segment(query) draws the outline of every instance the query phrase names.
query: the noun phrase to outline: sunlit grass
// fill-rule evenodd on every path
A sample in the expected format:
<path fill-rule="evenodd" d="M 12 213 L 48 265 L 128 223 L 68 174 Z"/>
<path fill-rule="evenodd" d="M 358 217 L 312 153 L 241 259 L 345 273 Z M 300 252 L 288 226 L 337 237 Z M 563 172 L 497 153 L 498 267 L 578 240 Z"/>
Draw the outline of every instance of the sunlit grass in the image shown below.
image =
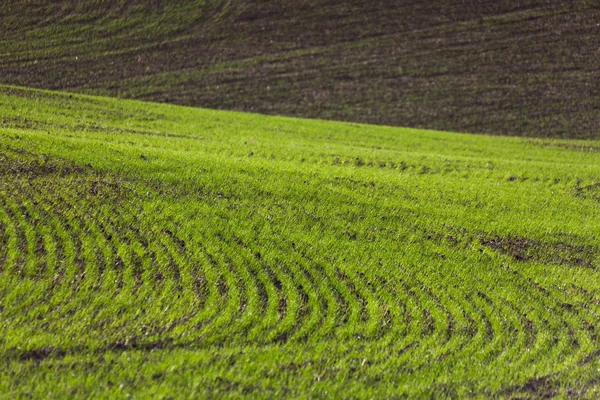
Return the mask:
<path fill-rule="evenodd" d="M 31 395 L 41 397 L 137 395 L 143 397 L 235 396 L 284 397 L 308 396 L 339 397 L 576 395 L 597 396 L 599 284 L 597 269 L 600 264 L 600 142 L 536 140 L 479 136 L 233 113 L 0 87 L 0 358 L 0 393 L 7 397 Z"/>

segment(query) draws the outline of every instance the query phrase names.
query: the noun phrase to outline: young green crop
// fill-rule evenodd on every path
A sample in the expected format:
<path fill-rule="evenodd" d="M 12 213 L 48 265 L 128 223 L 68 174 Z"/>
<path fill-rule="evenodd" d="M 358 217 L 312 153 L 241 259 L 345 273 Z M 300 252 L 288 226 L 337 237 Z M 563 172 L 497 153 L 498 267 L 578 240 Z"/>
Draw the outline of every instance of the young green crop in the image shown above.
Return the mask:
<path fill-rule="evenodd" d="M 598 396 L 600 286 L 597 269 L 600 265 L 600 142 L 503 138 L 241 114 L 4 87 L 0 87 L 0 355 L 0 393 L 7 397 L 239 397 L 486 397 Z"/>

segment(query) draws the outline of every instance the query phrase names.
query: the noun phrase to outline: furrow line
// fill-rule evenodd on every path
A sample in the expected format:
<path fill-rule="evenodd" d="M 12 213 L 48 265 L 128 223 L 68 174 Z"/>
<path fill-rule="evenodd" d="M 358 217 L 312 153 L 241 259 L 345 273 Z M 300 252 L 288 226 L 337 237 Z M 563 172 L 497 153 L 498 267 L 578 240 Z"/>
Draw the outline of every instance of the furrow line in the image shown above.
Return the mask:
<path fill-rule="evenodd" d="M 25 317 L 33 323 L 28 326 L 24 326 L 20 323 L 13 326 L 14 329 L 20 330 L 24 329 L 25 334 L 30 336 L 38 333 L 42 334 L 48 330 L 52 320 L 62 319 L 56 315 L 58 311 L 63 311 L 60 306 L 62 300 L 60 296 L 56 296 L 53 290 L 57 281 L 57 275 L 64 273 L 63 269 L 57 271 L 56 264 L 63 259 L 64 253 L 60 238 L 57 238 L 55 224 L 60 225 L 55 219 L 53 214 L 44 210 L 44 205 L 50 209 L 54 209 L 52 202 L 47 196 L 37 196 L 38 190 L 30 185 L 40 183 L 33 180 L 27 183 L 27 187 L 15 190 L 15 204 L 19 203 L 18 211 L 27 218 L 33 218 L 42 221 L 41 215 L 48 226 L 48 237 L 52 238 L 47 240 L 55 245 L 47 247 L 53 249 L 52 256 L 48 258 L 45 276 L 38 276 L 39 274 L 32 276 L 25 276 L 23 280 L 17 281 L 11 288 L 12 296 L 22 296 L 20 300 L 11 302 L 15 305 L 11 309 Z M 45 322 L 39 325 L 32 322 L 41 319 Z M 36 202 L 36 207 L 31 206 L 29 202 Z M 42 222 L 37 222 L 36 227 L 42 226 Z M 18 195 L 27 197 L 20 200 Z M 23 293 L 28 295 L 22 297 Z"/>
<path fill-rule="evenodd" d="M 22 214 L 32 221 L 36 237 L 36 242 L 35 256 L 37 260 L 35 269 L 31 271 L 23 278 L 33 286 L 28 289 L 31 294 L 26 301 L 20 303 L 20 307 L 33 311 L 37 309 L 41 310 L 39 315 L 48 314 L 48 304 L 52 294 L 52 279 L 57 263 L 61 256 L 61 246 L 52 227 L 52 217 L 44 208 L 51 209 L 52 203 L 45 204 L 49 197 L 39 196 L 40 190 L 36 187 L 31 191 L 18 189 L 14 192 L 20 194 L 15 196 Z M 13 290 L 19 291 L 17 283 Z M 34 185 L 39 182 L 33 182 Z"/>
<path fill-rule="evenodd" d="M 281 304 L 281 300 L 285 299 L 285 317 L 279 316 L 277 321 L 273 320 L 270 328 L 263 323 L 255 327 L 251 334 L 252 335 L 264 332 L 262 340 L 266 343 L 270 342 L 283 343 L 290 341 L 302 341 L 307 339 L 323 320 L 324 315 L 323 310 L 328 307 L 327 292 L 323 296 L 318 295 L 323 292 L 324 282 L 316 283 L 311 271 L 303 265 L 303 260 L 292 257 L 273 242 L 259 242 L 253 238 L 245 238 L 251 248 L 250 253 L 255 254 L 261 252 L 265 254 L 260 256 L 260 269 L 268 274 L 270 281 L 274 284 L 277 291 L 286 293 L 286 297 L 279 297 L 278 314 Z M 287 295 L 290 290 L 293 295 Z M 281 284 L 281 288 L 277 282 Z"/>
<path fill-rule="evenodd" d="M 229 336 L 228 340 L 233 340 L 234 337 L 238 337 L 244 340 L 248 338 L 248 333 L 252 326 L 261 321 L 266 312 L 267 300 L 260 297 L 266 294 L 266 289 L 261 293 L 261 286 L 265 283 L 255 279 L 256 274 L 251 273 L 250 267 L 247 259 L 240 254 L 242 249 L 240 245 L 233 238 L 236 236 L 231 232 L 224 232 L 215 236 L 218 241 L 215 243 L 220 249 L 219 256 L 228 267 L 231 274 L 235 276 L 240 289 L 240 300 L 239 307 L 234 314 L 238 317 L 228 325 Z"/>
<path fill-rule="evenodd" d="M 95 245 L 91 238 L 89 225 L 87 219 L 89 207 L 83 200 L 77 191 L 77 186 L 80 182 L 64 179 L 63 187 L 74 189 L 71 193 L 63 189 L 59 194 L 57 192 L 53 200 L 54 210 L 62 224 L 62 226 L 66 228 L 74 249 L 74 255 L 71 261 L 66 264 L 65 268 L 67 272 L 63 281 L 63 290 L 67 292 L 64 297 L 69 298 L 73 297 L 73 293 L 77 293 L 81 285 L 87 274 L 90 274 L 92 280 L 97 280 L 98 272 L 91 271 L 97 259 L 96 255 L 91 253 L 90 248 L 94 249 Z"/>
<path fill-rule="evenodd" d="M 240 258 L 240 265 L 247 265 L 247 270 L 256 286 L 257 290 L 257 306 L 259 313 L 257 321 L 250 327 L 248 327 L 248 332 L 245 336 L 252 341 L 264 340 L 266 334 L 268 336 L 268 327 L 276 325 L 279 318 L 279 309 L 282 298 L 285 303 L 285 298 L 282 292 L 282 284 L 271 268 L 266 265 L 265 258 L 268 250 L 263 247 L 259 248 L 253 248 L 249 246 L 246 237 L 245 232 L 232 233 L 232 240 L 238 247 L 237 253 Z"/>
<path fill-rule="evenodd" d="M 4 235 L 4 242 L 5 244 L 3 250 L 4 256 L 2 264 L 0 266 L 0 274 L 4 279 L 11 280 L 13 276 L 12 272 L 15 270 L 19 259 L 18 243 L 20 234 L 17 226 L 7 205 L 7 198 L 4 196 L 0 196 L 0 218 L 3 222 Z M 2 287 L 9 287 L 8 283 Z"/>
<path fill-rule="evenodd" d="M 27 246 L 27 235 L 22 224 L 15 211 L 18 207 L 16 196 L 14 194 L 10 197 L 3 197 L 1 200 L 5 215 L 13 228 L 14 236 L 14 242 L 13 251 L 10 258 L 12 261 L 9 265 L 9 269 L 7 269 L 7 276 L 9 276 L 13 279 L 22 279 L 24 274 L 24 270 L 26 262 Z"/>
<path fill-rule="evenodd" d="M 52 245 L 48 244 L 50 258 L 48 258 L 45 281 L 44 288 L 38 300 L 42 300 L 49 305 L 50 309 L 54 309 L 55 306 L 60 303 L 60 299 L 54 297 L 55 289 L 59 284 L 64 274 L 65 260 L 68 258 L 66 250 L 71 245 L 70 236 L 65 233 L 61 220 L 57 218 L 56 205 L 52 197 L 53 193 L 49 191 L 44 195 L 38 197 L 39 201 L 38 210 L 43 216 L 48 226 L 49 233 L 48 235 L 49 241 Z"/>
<path fill-rule="evenodd" d="M 17 200 L 17 215 L 22 215 L 22 223 L 24 224 L 27 238 L 27 258 L 25 263 L 24 278 L 27 279 L 37 281 L 42 278 L 45 267 L 46 250 L 44 246 L 43 234 L 38 231 L 42 224 L 31 204 L 36 201 L 33 193 L 26 199 L 22 197 Z M 29 194 L 24 191 L 23 195 Z"/>
<path fill-rule="evenodd" d="M 352 256 L 352 249 L 340 254 L 335 254 L 324 252 L 320 254 L 315 252 L 312 257 L 322 257 L 328 265 L 334 265 L 339 264 L 345 268 L 341 269 L 339 265 L 335 267 L 335 274 L 337 279 L 344 289 L 342 289 L 346 294 L 346 298 L 352 297 L 355 307 L 353 313 L 349 316 L 346 324 L 343 329 L 347 331 L 346 336 L 353 336 L 360 337 L 361 340 L 372 340 L 377 337 L 385 335 L 386 330 L 392 327 L 383 323 L 384 314 L 380 313 L 383 303 L 377 293 L 377 288 L 370 283 L 368 276 L 363 271 L 369 272 L 369 268 L 365 268 L 358 255 L 348 260 L 348 255 Z M 338 262 L 341 258 L 342 263 Z"/>
<path fill-rule="evenodd" d="M 464 359 L 464 354 L 470 352 L 481 353 L 483 349 L 491 346 L 493 348 L 502 337 L 498 334 L 502 329 L 501 318 L 494 313 L 493 305 L 485 302 L 477 296 L 479 283 L 464 269 L 452 262 L 444 262 L 444 268 L 435 264 L 428 265 L 422 269 L 419 280 L 423 282 L 425 275 L 428 279 L 428 285 L 416 284 L 427 288 L 434 296 L 438 297 L 440 306 L 446 308 L 446 326 L 442 341 L 439 346 L 440 360 L 456 358 L 458 360 Z M 464 287 L 471 288 L 465 292 Z"/>
<path fill-rule="evenodd" d="M 347 309 L 338 327 L 336 334 L 341 338 L 347 338 L 354 337 L 359 340 L 364 340 L 382 333 L 383 332 L 379 332 L 381 324 L 377 319 L 376 314 L 381 304 L 377 296 L 366 287 L 363 279 L 350 268 L 340 268 L 337 264 L 344 265 L 348 262 L 344 255 L 331 255 L 327 252 L 320 252 L 309 243 L 304 243 L 306 249 L 305 258 L 316 265 L 330 266 L 331 272 L 329 273 L 332 284 L 343 298 L 343 302 L 347 305 Z M 344 261 L 340 264 L 339 259 Z"/>
<path fill-rule="evenodd" d="M 429 364 L 442 362 L 446 360 L 461 359 L 460 355 L 466 346 L 472 345 L 483 338 L 481 333 L 482 329 L 475 329 L 482 322 L 477 322 L 470 316 L 476 316 L 474 304 L 465 299 L 460 291 L 445 291 L 439 292 L 435 290 L 440 288 L 440 280 L 445 279 L 433 268 L 426 267 L 416 274 L 413 274 L 403 267 L 397 266 L 403 276 L 402 280 L 406 290 L 415 297 L 422 310 L 415 318 L 419 318 L 422 322 L 418 335 L 412 339 L 415 345 L 409 352 L 404 352 L 398 361 L 411 363 L 415 360 L 421 360 L 420 365 L 416 365 L 411 369 L 414 373 Z M 403 342 L 401 349 L 411 344 Z M 465 306 L 470 309 L 470 313 L 465 312 Z"/>
<path fill-rule="evenodd" d="M 9 229 L 8 225 L 3 222 L 5 214 L 0 207 L 0 274 L 4 274 L 6 267 L 7 258 L 8 258 L 9 247 L 8 243 L 10 239 Z"/>
<path fill-rule="evenodd" d="M 222 253 L 223 239 L 222 234 L 218 233 L 214 233 L 212 238 L 206 238 L 205 253 L 215 272 L 215 279 L 213 283 L 220 295 L 220 298 L 216 305 L 218 312 L 209 319 L 198 324 L 199 331 L 198 335 L 203 338 L 205 344 L 223 343 L 233 340 L 226 332 L 228 327 L 236 324 L 238 318 L 246 303 L 245 297 L 246 293 L 245 285 L 242 278 L 236 268 L 232 264 L 227 256 Z"/>
<path fill-rule="evenodd" d="M 381 270 L 374 274 L 374 286 L 378 287 L 383 306 L 385 310 L 382 323 L 389 327 L 380 338 L 374 338 L 380 346 L 387 348 L 396 347 L 405 348 L 413 344 L 417 340 L 420 330 L 418 323 L 412 316 L 419 314 L 420 309 L 417 297 L 411 292 L 410 287 L 398 274 L 388 274 Z"/>
<path fill-rule="evenodd" d="M 288 258 L 293 262 L 290 266 L 292 270 L 296 269 L 305 275 L 308 280 L 312 282 L 316 288 L 315 305 L 317 308 L 312 310 L 321 314 L 320 321 L 308 320 L 311 325 L 305 325 L 294 333 L 292 339 L 296 341 L 306 340 L 309 337 L 330 337 L 336 334 L 336 329 L 344 318 L 349 306 L 344 300 L 344 296 L 339 292 L 334 283 L 336 279 L 332 276 L 334 273 L 331 269 L 327 269 L 313 261 L 307 253 L 309 245 L 305 242 L 297 241 L 292 251 L 288 254 Z M 317 328 L 313 323 L 321 323 Z M 284 253 L 285 249 L 279 249 Z M 310 298 L 312 293 L 308 293 Z M 316 328 L 315 332 L 311 331 Z"/>
<path fill-rule="evenodd" d="M 507 265 L 503 263 L 503 270 L 508 272 L 512 283 L 511 288 L 518 292 L 513 295 L 517 298 L 521 297 L 519 304 L 523 304 L 523 294 L 530 298 L 530 304 L 524 303 L 528 306 L 528 310 L 524 310 L 523 314 L 527 319 L 532 318 L 531 326 L 525 326 L 534 333 L 525 345 L 528 350 L 524 352 L 515 365 L 535 364 L 535 360 L 542 356 L 548 361 L 554 360 L 558 361 L 571 354 L 579 347 L 579 343 L 572 342 L 570 338 L 574 336 L 574 332 L 580 332 L 583 336 L 588 334 L 584 331 L 579 330 L 581 322 L 579 318 L 574 321 L 566 320 L 563 316 L 565 311 L 557 308 L 552 300 L 553 296 L 542 286 Z"/>
<path fill-rule="evenodd" d="M 244 250 L 249 263 L 253 264 L 257 274 L 265 286 L 268 305 L 266 315 L 250 332 L 248 336 L 250 340 L 259 341 L 267 343 L 274 341 L 280 343 L 285 342 L 291 333 L 290 329 L 294 326 L 301 326 L 301 321 L 295 318 L 299 316 L 299 311 L 302 306 L 302 299 L 307 296 L 295 283 L 293 276 L 286 265 L 278 259 L 281 255 L 271 241 L 259 243 L 247 234 L 244 240 L 233 238 Z"/>
<path fill-rule="evenodd" d="M 188 324 L 189 328 L 188 330 L 192 332 L 196 335 L 196 340 L 200 340 L 204 337 L 200 332 L 212 323 L 224 309 L 223 304 L 227 302 L 227 290 L 226 283 L 222 280 L 221 269 L 214 258 L 205 246 L 206 241 L 199 239 L 203 241 L 196 242 L 194 247 L 198 250 L 194 259 L 198 266 L 202 266 L 203 274 L 206 278 L 206 290 L 208 293 L 202 308 L 199 308 L 192 316 Z"/>

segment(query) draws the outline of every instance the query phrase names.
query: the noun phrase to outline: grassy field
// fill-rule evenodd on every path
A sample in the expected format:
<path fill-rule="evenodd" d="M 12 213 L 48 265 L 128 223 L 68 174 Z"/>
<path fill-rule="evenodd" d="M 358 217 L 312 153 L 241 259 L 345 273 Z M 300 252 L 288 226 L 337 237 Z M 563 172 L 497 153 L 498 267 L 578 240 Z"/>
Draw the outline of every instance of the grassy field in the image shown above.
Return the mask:
<path fill-rule="evenodd" d="M 233 113 L 0 86 L 0 367 L 0 398 L 35 397 L 53 398 L 126 396 L 159 398 L 252 396 L 273 398 L 500 397 L 600 396 L 600 275 L 600 142 L 492 137 Z"/>
<path fill-rule="evenodd" d="M 597 1 L 514 0 L 448 2 L 443 0 L 420 1 L 346 0 L 177 0 L 93 0 L 75 1 L 3 0 L 0 5 L 0 83 L 164 102 L 211 108 L 476 133 L 562 138 L 599 139 L 600 79 L 600 50 L 598 46 L 599 5 Z"/>

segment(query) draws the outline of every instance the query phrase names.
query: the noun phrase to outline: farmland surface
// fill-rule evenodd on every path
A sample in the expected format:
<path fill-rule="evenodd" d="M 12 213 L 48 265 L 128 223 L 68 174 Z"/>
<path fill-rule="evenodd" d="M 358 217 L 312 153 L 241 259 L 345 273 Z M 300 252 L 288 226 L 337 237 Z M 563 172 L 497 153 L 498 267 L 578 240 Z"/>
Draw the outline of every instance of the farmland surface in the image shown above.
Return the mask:
<path fill-rule="evenodd" d="M 233 397 L 246 396 L 275 398 L 504 397 L 600 396 L 600 242 L 600 141 L 575 141 L 479 136 L 207 110 L 0 86 L 0 398 L 31 397 Z"/>
<path fill-rule="evenodd" d="M 600 130 L 600 57 L 599 36 L 600 6 L 598 1 L 514 0 L 481 1 L 353 0 L 183 0 L 175 2 L 164 0 L 93 0 L 75 1 L 3 0 L 0 5 L 0 83 L 148 100 L 212 108 L 477 133 L 545 137 L 598 139 Z"/>

